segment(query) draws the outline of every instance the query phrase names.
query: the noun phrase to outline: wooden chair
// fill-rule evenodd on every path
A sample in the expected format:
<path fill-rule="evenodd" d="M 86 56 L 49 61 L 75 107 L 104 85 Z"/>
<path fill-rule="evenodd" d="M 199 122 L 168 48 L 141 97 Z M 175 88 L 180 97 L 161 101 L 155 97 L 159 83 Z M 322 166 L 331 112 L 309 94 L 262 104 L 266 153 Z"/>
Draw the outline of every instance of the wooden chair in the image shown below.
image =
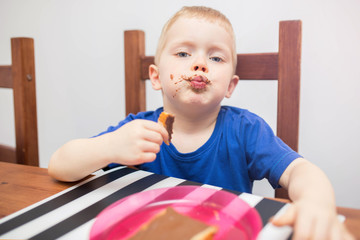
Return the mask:
<path fill-rule="evenodd" d="M 37 166 L 39 165 L 38 148 L 37 121 L 36 101 L 35 78 L 34 44 L 34 40 L 30 38 L 11 38 L 12 65 L 8 66 L 0 66 L 0 87 L 5 88 L 13 88 L 15 123 L 16 148 L 4 145 L 0 145 L 0 161 L 16 163 Z"/>
<path fill-rule="evenodd" d="M 300 20 L 294 21 L 281 21 L 279 25 L 279 47 L 278 52 L 272 53 L 264 53 L 238 54 L 238 63 L 236 73 L 240 78 L 240 80 L 278 80 L 277 128 L 277 135 L 294 150 L 298 150 L 299 113 L 300 91 L 300 74 L 301 52 L 301 43 L 302 25 Z M 145 41 L 144 32 L 139 30 L 125 31 L 124 35 L 125 41 L 125 81 L 126 103 L 126 114 L 135 113 L 145 110 L 145 80 L 149 78 L 148 73 L 148 66 L 154 62 L 154 56 L 145 56 Z M 288 198 L 287 192 L 283 189 L 276 189 L 275 193 L 275 197 Z"/>

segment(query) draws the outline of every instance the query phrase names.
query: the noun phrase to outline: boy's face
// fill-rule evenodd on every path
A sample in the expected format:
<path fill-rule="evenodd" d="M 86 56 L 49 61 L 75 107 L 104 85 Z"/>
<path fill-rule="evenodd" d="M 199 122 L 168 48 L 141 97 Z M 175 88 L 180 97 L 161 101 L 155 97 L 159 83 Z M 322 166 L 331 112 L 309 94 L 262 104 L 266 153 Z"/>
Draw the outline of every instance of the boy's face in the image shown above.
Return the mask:
<path fill-rule="evenodd" d="M 157 90 L 162 89 L 165 110 L 177 106 L 184 107 L 184 104 L 190 107 L 208 106 L 213 107 L 219 106 L 224 97 L 230 97 L 238 81 L 238 77 L 233 74 L 234 70 L 233 55 L 233 38 L 222 26 L 202 19 L 181 17 L 174 23 L 168 31 L 165 37 L 165 46 L 160 56 L 158 66 L 152 65 L 150 68 L 150 77 L 153 88 Z"/>

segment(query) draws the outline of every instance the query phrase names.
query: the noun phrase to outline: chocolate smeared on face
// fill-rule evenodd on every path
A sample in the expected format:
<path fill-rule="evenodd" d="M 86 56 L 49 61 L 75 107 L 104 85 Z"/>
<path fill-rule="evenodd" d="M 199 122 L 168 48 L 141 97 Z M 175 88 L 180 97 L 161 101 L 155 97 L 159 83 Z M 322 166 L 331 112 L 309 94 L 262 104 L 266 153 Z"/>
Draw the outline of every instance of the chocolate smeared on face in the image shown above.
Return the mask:
<path fill-rule="evenodd" d="M 177 85 L 182 82 L 185 81 L 187 82 L 193 91 L 198 92 L 204 91 L 206 89 L 207 85 L 211 84 L 211 81 L 205 76 L 196 74 L 192 76 L 181 75 L 178 80 L 179 81 L 175 81 L 174 84 Z M 176 93 L 180 91 L 181 87 L 178 87 L 176 90 L 175 94 L 172 96 L 175 97 L 176 95 Z M 170 74 L 170 79 L 173 80 L 174 75 L 172 74 Z"/>
<path fill-rule="evenodd" d="M 206 77 L 202 75 L 196 75 L 188 77 L 184 75 L 183 74 L 182 79 L 183 79 L 189 83 L 193 90 L 198 91 L 204 90 L 207 86 L 207 85 L 211 84 L 211 81 Z"/>
<path fill-rule="evenodd" d="M 174 82 L 175 86 L 176 85 L 182 82 L 183 81 L 185 80 L 181 77 L 180 77 L 178 81 Z M 175 98 L 177 92 L 179 92 L 181 87 L 178 86 L 176 90 L 174 96 L 173 94 L 173 98 Z M 170 77 L 173 81 L 173 74 L 171 74 Z"/>

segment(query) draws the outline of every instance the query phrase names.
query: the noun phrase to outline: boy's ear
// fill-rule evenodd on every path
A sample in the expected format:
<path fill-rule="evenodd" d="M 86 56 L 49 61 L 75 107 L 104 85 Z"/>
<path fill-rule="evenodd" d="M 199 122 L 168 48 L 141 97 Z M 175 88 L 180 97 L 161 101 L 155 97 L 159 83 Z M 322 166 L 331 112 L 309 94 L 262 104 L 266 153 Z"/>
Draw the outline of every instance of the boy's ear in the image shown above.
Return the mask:
<path fill-rule="evenodd" d="M 152 87 L 155 90 L 159 90 L 163 87 L 161 87 L 161 83 L 159 77 L 159 69 L 156 65 L 152 64 L 149 67 L 149 76 L 151 81 Z"/>
<path fill-rule="evenodd" d="M 230 98 L 238 83 L 239 79 L 240 78 L 236 75 L 233 75 L 233 76 L 229 84 L 227 92 L 225 96 L 226 98 Z"/>

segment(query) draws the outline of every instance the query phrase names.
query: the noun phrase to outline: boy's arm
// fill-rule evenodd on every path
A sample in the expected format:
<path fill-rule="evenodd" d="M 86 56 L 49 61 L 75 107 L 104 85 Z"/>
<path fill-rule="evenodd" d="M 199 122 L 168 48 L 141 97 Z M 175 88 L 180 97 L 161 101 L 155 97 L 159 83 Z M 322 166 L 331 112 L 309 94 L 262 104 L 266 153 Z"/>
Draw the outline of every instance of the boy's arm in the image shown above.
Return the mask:
<path fill-rule="evenodd" d="M 294 202 L 285 214 L 272 220 L 272 223 L 277 226 L 290 225 L 294 227 L 294 239 L 353 239 L 340 222 L 337 217 L 334 192 L 330 182 L 322 170 L 305 159 L 299 158 L 292 162 L 284 172 L 279 181 L 280 185 L 287 189 L 291 200 Z"/>
<path fill-rule="evenodd" d="M 87 176 L 97 170 L 109 164 L 107 154 L 106 148 L 104 147 L 105 143 L 104 137 L 96 137 L 98 138 L 82 139 L 78 139 L 72 140 L 68 142 L 56 151 L 52 156 L 49 163 L 48 169 L 49 175 L 61 181 L 76 181 L 81 179 Z"/>
<path fill-rule="evenodd" d="M 136 165 L 155 160 L 156 153 L 160 151 L 160 146 L 164 140 L 168 140 L 168 134 L 165 128 L 161 125 L 155 122 L 146 120 L 133 120 L 114 131 L 94 138 L 73 140 L 65 144 L 55 152 L 51 158 L 48 169 L 50 175 L 55 178 L 62 181 L 77 181 L 87 176 L 95 171 L 104 167 L 110 163 L 117 163 L 125 165 Z"/>

